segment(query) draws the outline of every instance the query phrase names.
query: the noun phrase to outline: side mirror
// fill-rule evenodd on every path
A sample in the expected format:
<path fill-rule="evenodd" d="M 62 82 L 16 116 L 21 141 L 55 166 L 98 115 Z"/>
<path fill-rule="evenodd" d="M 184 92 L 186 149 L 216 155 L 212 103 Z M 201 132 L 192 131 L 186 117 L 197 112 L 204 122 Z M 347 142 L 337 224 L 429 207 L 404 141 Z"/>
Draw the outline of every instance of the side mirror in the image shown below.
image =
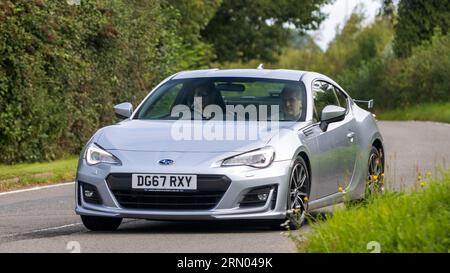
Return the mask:
<path fill-rule="evenodd" d="M 132 115 L 133 111 L 133 107 L 131 103 L 127 102 L 113 106 L 114 110 L 114 111 L 117 117 L 121 119 L 125 119 L 130 117 Z"/>
<path fill-rule="evenodd" d="M 335 122 L 342 121 L 345 117 L 346 109 L 335 105 L 327 105 L 322 111 L 321 116 L 320 127 L 324 132 L 328 129 L 328 124 Z"/>

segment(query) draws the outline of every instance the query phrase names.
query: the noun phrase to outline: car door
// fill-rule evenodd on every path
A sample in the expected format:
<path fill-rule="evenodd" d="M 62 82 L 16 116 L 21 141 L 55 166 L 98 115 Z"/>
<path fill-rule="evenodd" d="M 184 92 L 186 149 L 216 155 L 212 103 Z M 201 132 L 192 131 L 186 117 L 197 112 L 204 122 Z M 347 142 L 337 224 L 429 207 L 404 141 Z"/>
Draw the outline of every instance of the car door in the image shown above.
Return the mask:
<path fill-rule="evenodd" d="M 347 109 L 345 117 L 342 121 L 330 123 L 326 131 L 321 131 L 316 134 L 317 142 L 319 149 L 319 154 L 317 158 L 319 184 L 317 188 L 317 198 L 324 197 L 345 189 L 352 179 L 356 160 L 358 139 L 355 128 L 356 125 L 354 117 L 350 108 L 350 103 L 346 95 L 330 83 L 323 81 L 316 81 L 313 85 L 314 111 L 314 120 L 319 123 L 320 119 L 320 115 L 324 107 L 328 105 L 336 105 Z"/>

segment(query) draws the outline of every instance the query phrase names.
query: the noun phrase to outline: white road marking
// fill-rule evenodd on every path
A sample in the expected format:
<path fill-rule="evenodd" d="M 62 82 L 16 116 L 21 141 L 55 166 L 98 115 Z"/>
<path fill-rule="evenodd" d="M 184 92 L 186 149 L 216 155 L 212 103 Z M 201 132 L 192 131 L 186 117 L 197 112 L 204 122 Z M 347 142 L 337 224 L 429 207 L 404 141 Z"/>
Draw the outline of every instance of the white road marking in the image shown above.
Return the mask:
<path fill-rule="evenodd" d="M 0 196 L 12 194 L 17 193 L 21 193 L 26 192 L 39 190 L 53 188 L 63 186 L 73 185 L 76 182 L 65 182 L 67 183 L 62 183 L 58 184 L 43 186 L 39 186 L 26 189 L 15 190 L 15 191 L 0 192 Z"/>
<path fill-rule="evenodd" d="M 19 236 L 25 235 L 29 235 L 35 233 L 43 232 L 48 231 L 62 229 L 66 228 L 71 227 L 82 225 L 82 223 L 72 223 L 74 224 L 69 224 L 55 227 L 45 228 L 41 229 L 33 230 L 26 232 L 11 234 L 6 235 L 4 236 L 0 236 L 0 238 L 5 238 Z"/>
<path fill-rule="evenodd" d="M 69 224 L 61 226 L 46 228 L 41 229 L 33 230 L 29 232 L 27 232 L 27 234 L 30 233 L 44 232 L 47 231 L 55 230 L 71 227 L 78 226 L 82 224 L 83 223 L 72 223 L 74 224 Z"/>
<path fill-rule="evenodd" d="M 76 223 L 70 224 L 54 227 L 45 228 L 33 230 L 26 232 L 21 233 L 9 234 L 4 236 L 0 236 L 0 240 L 2 238 L 14 237 L 17 236 L 28 235 L 41 232 L 57 230 L 77 226 L 84 225 L 80 222 Z M 141 219 L 134 219 L 132 220 L 125 221 L 121 224 L 127 224 L 132 222 L 141 221 Z"/>

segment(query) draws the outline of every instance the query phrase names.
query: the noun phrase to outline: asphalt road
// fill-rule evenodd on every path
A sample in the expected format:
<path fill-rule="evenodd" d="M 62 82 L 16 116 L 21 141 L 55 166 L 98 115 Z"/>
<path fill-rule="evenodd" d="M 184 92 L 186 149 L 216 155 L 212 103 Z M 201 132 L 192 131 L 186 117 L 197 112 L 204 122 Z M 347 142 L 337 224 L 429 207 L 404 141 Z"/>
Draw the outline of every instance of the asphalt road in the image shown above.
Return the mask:
<path fill-rule="evenodd" d="M 268 229 L 256 223 L 228 222 L 167 222 L 136 220 L 128 220 L 123 223 L 118 231 L 112 233 L 90 232 L 83 227 L 78 216 L 74 212 L 74 188 L 73 183 L 30 191 L 0 194 L 0 252 L 67 252 L 80 250 L 82 252 L 291 252 L 296 250 L 293 242 L 278 231 Z M 450 161 L 450 125 L 425 122 L 380 122 L 379 125 L 384 137 L 388 169 L 386 173 L 389 181 L 399 181 L 391 186 L 397 188 L 409 187 L 415 183 L 418 171 L 424 173 L 431 171 L 435 176 L 440 168 L 447 168 Z M 298 232 L 302 233 L 309 229 L 306 225 Z"/>

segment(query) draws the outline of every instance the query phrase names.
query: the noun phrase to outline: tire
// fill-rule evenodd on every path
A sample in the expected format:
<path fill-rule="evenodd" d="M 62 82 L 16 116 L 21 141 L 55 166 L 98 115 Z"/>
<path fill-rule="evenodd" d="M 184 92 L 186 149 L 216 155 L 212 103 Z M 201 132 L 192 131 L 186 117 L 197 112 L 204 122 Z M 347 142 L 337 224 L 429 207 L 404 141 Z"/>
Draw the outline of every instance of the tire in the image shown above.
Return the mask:
<path fill-rule="evenodd" d="M 301 227 L 304 223 L 306 219 L 308 212 L 308 207 L 310 192 L 311 181 L 310 180 L 310 176 L 307 165 L 303 158 L 299 156 L 296 158 L 292 167 L 289 179 L 289 184 L 286 208 L 287 208 L 287 215 L 286 220 L 288 220 L 287 227 L 291 230 L 295 230 Z"/>
<path fill-rule="evenodd" d="M 81 215 L 81 219 L 83 223 L 86 228 L 92 231 L 115 231 L 120 225 L 122 221 L 122 218 L 103 217 L 93 216 L 87 216 Z"/>
<path fill-rule="evenodd" d="M 368 163 L 368 172 L 366 180 L 365 199 L 369 198 L 372 196 L 383 194 L 384 190 L 384 165 L 383 150 L 379 150 L 373 146 L 370 151 Z"/>

